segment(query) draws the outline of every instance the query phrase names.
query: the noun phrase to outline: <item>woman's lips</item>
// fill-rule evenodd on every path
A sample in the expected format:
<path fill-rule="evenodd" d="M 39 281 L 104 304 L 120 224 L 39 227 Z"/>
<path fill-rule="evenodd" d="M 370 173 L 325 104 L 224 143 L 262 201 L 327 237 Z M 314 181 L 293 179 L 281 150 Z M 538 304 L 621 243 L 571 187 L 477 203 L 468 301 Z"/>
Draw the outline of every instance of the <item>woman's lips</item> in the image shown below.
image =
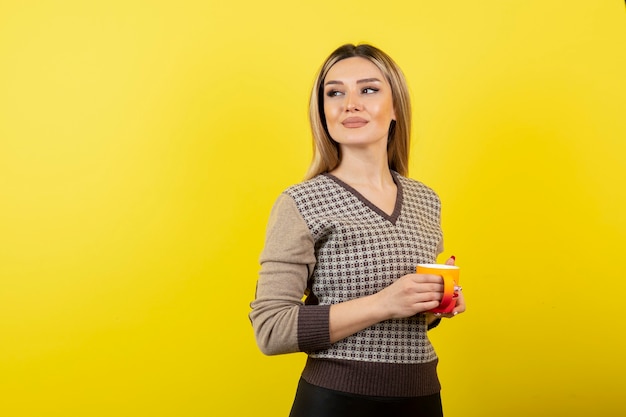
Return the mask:
<path fill-rule="evenodd" d="M 365 126 L 368 122 L 368 121 L 362 118 L 358 117 L 349 117 L 341 122 L 344 127 L 349 128 L 359 128 Z"/>

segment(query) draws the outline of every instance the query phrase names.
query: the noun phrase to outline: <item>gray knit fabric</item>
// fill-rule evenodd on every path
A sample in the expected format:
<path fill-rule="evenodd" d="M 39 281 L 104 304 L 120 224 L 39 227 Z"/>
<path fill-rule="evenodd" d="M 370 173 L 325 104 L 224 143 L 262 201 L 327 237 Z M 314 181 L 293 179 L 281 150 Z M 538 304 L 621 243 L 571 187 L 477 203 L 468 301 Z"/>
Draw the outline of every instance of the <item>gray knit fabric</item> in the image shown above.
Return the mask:
<path fill-rule="evenodd" d="M 442 249 L 442 234 L 440 226 L 440 201 L 437 195 L 424 184 L 393 173 L 398 189 L 398 195 L 394 214 L 388 215 L 374 206 L 348 185 L 329 175 L 322 175 L 289 188 L 286 192 L 295 202 L 314 239 L 317 262 L 311 277 L 310 290 L 320 305 L 329 305 L 373 294 L 383 289 L 405 274 L 414 273 L 417 263 L 433 263 Z M 370 327 L 334 344 L 328 349 L 309 353 L 310 358 L 396 364 L 418 364 L 436 361 L 437 357 L 427 335 L 427 326 L 423 314 L 411 318 L 388 320 Z"/>

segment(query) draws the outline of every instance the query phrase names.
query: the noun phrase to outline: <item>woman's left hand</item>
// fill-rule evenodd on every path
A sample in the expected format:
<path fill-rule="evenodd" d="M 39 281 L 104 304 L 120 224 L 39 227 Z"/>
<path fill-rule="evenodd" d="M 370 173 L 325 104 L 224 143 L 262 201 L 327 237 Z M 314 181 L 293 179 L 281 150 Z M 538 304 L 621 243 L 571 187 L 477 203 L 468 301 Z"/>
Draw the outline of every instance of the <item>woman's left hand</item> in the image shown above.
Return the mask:
<path fill-rule="evenodd" d="M 450 318 L 454 317 L 459 314 L 465 312 L 466 306 L 463 293 L 461 287 L 455 292 L 455 298 L 456 302 L 455 307 L 452 312 L 449 313 L 435 314 L 436 317 L 443 317 Z M 455 265 L 455 256 L 451 256 L 445 263 L 448 265 Z"/>

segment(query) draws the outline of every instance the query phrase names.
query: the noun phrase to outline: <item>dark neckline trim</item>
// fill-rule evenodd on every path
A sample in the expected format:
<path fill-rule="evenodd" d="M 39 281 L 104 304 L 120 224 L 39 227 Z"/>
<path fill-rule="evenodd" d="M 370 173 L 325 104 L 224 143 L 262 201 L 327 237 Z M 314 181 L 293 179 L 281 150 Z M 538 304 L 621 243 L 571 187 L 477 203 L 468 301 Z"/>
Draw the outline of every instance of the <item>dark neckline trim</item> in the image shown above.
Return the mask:
<path fill-rule="evenodd" d="M 389 215 L 365 197 L 354 188 L 337 177 L 329 173 L 322 173 L 322 175 L 330 179 L 352 194 L 364 204 L 383 218 L 395 225 L 401 213 L 403 202 L 403 189 L 400 181 L 398 177 L 400 175 L 391 169 L 390 172 L 397 189 L 397 194 L 394 209 L 391 215 Z"/>

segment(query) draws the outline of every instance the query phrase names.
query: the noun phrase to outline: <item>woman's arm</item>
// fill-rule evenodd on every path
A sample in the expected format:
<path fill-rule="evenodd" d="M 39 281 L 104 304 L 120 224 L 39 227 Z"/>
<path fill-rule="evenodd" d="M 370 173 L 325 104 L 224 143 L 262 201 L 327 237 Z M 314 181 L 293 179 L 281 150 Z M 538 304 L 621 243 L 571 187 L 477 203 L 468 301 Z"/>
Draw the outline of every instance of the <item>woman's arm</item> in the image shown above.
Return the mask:
<path fill-rule="evenodd" d="M 310 231 L 298 211 L 292 198 L 284 194 L 277 199 L 268 222 L 265 245 L 260 257 L 261 266 L 254 300 L 251 304 L 252 310 L 249 315 L 254 329 L 257 343 L 262 352 L 269 355 L 322 349 L 330 346 L 328 327 L 328 314 L 329 306 L 304 305 L 303 298 L 309 276 L 315 264 L 314 243 Z"/>
<path fill-rule="evenodd" d="M 441 276 L 422 274 L 409 274 L 402 277 L 386 288 L 375 294 L 333 305 L 330 309 L 330 341 L 333 343 L 375 324 L 388 319 L 409 317 L 429 310 L 438 306 L 443 294 L 443 285 Z"/>

